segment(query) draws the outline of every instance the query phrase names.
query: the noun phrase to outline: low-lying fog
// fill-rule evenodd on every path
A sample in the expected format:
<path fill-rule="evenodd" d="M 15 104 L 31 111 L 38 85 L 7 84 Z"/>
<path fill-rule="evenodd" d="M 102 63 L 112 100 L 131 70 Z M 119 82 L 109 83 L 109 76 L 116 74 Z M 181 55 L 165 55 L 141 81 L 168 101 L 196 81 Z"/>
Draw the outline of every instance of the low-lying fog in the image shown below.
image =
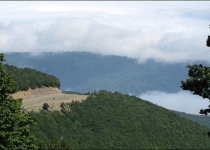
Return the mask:
<path fill-rule="evenodd" d="M 208 99 L 204 99 L 201 97 L 197 95 L 193 95 L 193 94 L 187 91 L 180 91 L 177 93 L 167 93 L 159 91 L 150 91 L 148 92 L 147 92 L 138 96 L 139 97 L 142 99 L 147 100 L 153 103 L 168 109 L 174 110 L 182 112 L 185 112 L 190 114 L 194 114 L 198 115 L 200 110 L 200 109 L 204 109 L 208 108 L 209 102 L 209 100 Z"/>

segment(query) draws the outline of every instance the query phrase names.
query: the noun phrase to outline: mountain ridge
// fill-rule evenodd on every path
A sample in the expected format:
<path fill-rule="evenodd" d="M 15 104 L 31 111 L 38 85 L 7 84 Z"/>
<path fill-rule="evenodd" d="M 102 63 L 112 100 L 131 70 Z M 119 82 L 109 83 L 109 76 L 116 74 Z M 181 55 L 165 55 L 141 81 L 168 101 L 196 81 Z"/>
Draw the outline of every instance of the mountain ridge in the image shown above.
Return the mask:
<path fill-rule="evenodd" d="M 180 91 L 180 84 L 181 80 L 185 80 L 187 77 L 187 71 L 185 63 L 173 64 L 169 64 L 157 62 L 150 60 L 144 63 L 138 63 L 137 60 L 125 57 L 117 56 L 103 56 L 98 54 L 94 54 L 86 52 L 64 52 L 62 53 L 44 53 L 37 56 L 33 56 L 28 53 L 8 53 L 7 56 L 8 64 L 14 65 L 22 67 L 26 66 L 31 67 L 40 71 L 51 74 L 58 77 L 61 83 L 61 89 L 64 90 L 76 91 L 84 93 L 91 92 L 95 90 L 100 90 L 119 91 L 125 93 L 132 93 L 136 95 L 149 91 L 157 90 L 162 91 L 173 93 Z"/>
<path fill-rule="evenodd" d="M 186 119 L 171 111 L 143 100 L 134 96 L 131 96 L 117 92 L 100 91 L 88 96 L 86 100 L 81 102 L 75 101 L 74 102 L 65 104 L 67 109 L 63 109 L 62 114 L 57 111 L 52 112 L 48 111 L 42 111 L 38 113 L 34 112 L 30 112 L 31 117 L 35 119 L 38 123 L 38 125 L 31 128 L 32 133 L 38 138 L 37 143 L 50 142 L 52 138 L 55 141 L 59 140 L 61 136 L 68 144 L 71 149 L 137 149 L 210 149 L 210 139 L 207 134 L 209 129 L 190 120 Z M 42 144 L 41 148 L 46 148 L 47 144 Z"/>
<path fill-rule="evenodd" d="M 85 101 L 71 101 L 64 104 L 68 107 L 61 108 L 61 111 L 50 111 L 42 110 L 39 112 L 32 111 L 28 114 L 39 123 L 37 126 L 32 126 L 31 131 L 39 140 L 34 144 L 41 146 L 42 148 L 46 148 L 46 144 L 51 140 L 59 137 L 63 139 L 74 149 L 79 148 L 79 149 L 116 148 L 128 148 L 132 149 L 137 148 L 152 149 L 150 148 L 163 149 L 161 148 L 168 149 L 199 148 L 206 149 L 210 148 L 210 140 L 207 133 L 209 129 L 205 127 L 178 115 L 172 111 L 166 109 L 139 98 L 118 92 L 110 92 L 103 90 L 102 91 L 91 93 L 90 94 Z M 50 102 L 56 98 L 51 97 Z M 44 139 L 45 144 L 42 143 Z"/>
<path fill-rule="evenodd" d="M 11 65 L 5 64 L 4 67 L 5 67 L 5 71 L 13 78 L 15 85 L 18 89 L 18 90 L 23 91 L 27 91 L 28 89 L 32 89 L 46 87 L 53 87 L 60 88 L 60 82 L 58 78 L 49 74 L 41 72 L 37 70 L 29 68 L 21 68 Z"/>

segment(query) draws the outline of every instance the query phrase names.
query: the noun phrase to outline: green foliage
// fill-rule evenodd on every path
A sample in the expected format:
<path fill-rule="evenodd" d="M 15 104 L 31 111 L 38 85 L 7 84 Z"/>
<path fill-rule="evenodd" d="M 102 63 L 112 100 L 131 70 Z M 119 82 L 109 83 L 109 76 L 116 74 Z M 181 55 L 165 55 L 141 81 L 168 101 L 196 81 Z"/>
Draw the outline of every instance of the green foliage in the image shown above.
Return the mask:
<path fill-rule="evenodd" d="M 189 78 L 185 81 L 181 81 L 181 88 L 184 90 L 188 90 L 192 92 L 193 92 L 193 94 L 201 96 L 201 97 L 210 99 L 210 67 L 203 66 L 202 64 L 198 65 L 196 64 L 194 65 L 188 65 L 187 68 L 189 69 L 188 74 Z M 200 114 L 205 114 L 206 116 L 209 112 L 210 114 L 210 109 L 201 109 L 200 112 Z"/>
<path fill-rule="evenodd" d="M 48 103 L 44 103 L 42 108 L 45 110 L 48 110 L 50 106 Z"/>
<path fill-rule="evenodd" d="M 45 141 L 41 141 L 38 146 L 39 149 L 50 149 L 50 150 L 54 149 L 65 150 L 70 149 L 70 147 L 69 143 L 65 140 L 63 140 L 63 137 L 59 137 L 61 138 L 55 138 Z"/>
<path fill-rule="evenodd" d="M 33 89 L 36 88 L 40 88 L 44 86 L 45 87 L 55 87 L 60 88 L 60 84 L 59 79 L 54 76 L 46 74 L 36 70 L 28 68 L 20 68 L 13 66 L 5 65 L 6 71 L 14 78 L 16 85 L 17 86 L 19 90 L 28 90 L 29 88 Z"/>
<path fill-rule="evenodd" d="M 14 83 L 12 79 L 5 71 L 5 67 L 3 63 L 4 59 L 4 54 L 0 53 L 0 149 L 19 149 L 34 148 L 33 141 L 33 137 L 30 135 L 29 128 L 30 125 L 34 124 L 34 121 L 26 114 L 21 110 L 22 100 L 20 99 L 13 99 L 10 95 L 14 93 L 16 90 L 14 86 Z"/>
<path fill-rule="evenodd" d="M 133 96 L 126 95 L 116 92 L 99 91 L 88 96 L 87 100 L 80 102 L 76 101 L 69 103 L 62 104 L 62 108 L 66 108 L 63 114 L 59 111 L 49 112 L 51 111 L 30 112 L 30 116 L 38 122 L 38 125 L 31 127 L 31 130 L 37 138 L 37 145 L 44 141 L 49 141 L 54 138 L 58 140 L 61 136 L 67 143 L 71 149 L 210 149 L 210 140 L 207 134 L 208 129 L 191 121 L 179 116 L 173 112 Z M 46 145 L 46 143 L 42 143 L 41 145 Z"/>
<path fill-rule="evenodd" d="M 210 47 L 210 37 L 209 34 L 206 42 L 206 46 L 209 47 Z"/>
<path fill-rule="evenodd" d="M 187 119 L 189 119 L 195 122 L 205 126 L 209 128 L 210 130 L 210 116 L 197 115 L 189 114 L 182 112 L 176 112 L 175 110 L 175 114 L 176 113 L 183 117 Z"/>
<path fill-rule="evenodd" d="M 192 92 L 197 95 L 201 96 L 201 97 L 210 99 L 210 67 L 207 67 L 200 64 L 201 65 L 197 65 L 197 64 L 195 65 L 188 65 L 187 67 L 189 70 L 188 74 L 189 78 L 185 81 L 182 81 L 181 84 L 182 84 L 181 88 L 184 90 L 188 90 Z"/>
<path fill-rule="evenodd" d="M 64 52 L 62 53 L 44 53 L 37 56 L 31 56 L 30 53 L 12 53 L 8 54 L 8 63 L 17 66 L 29 66 L 40 71 L 48 73 L 54 75 L 60 79 L 61 85 L 61 89 L 64 90 L 70 89 L 73 91 L 77 91 L 82 93 L 86 93 L 95 90 L 100 90 L 104 89 L 110 91 L 120 91 L 124 93 L 132 93 L 138 95 L 147 91 L 155 90 L 169 92 L 176 92 L 180 91 L 180 81 L 187 78 L 186 63 L 167 64 L 150 60 L 144 63 L 138 63 L 137 60 L 124 57 L 116 56 L 104 56 L 83 52 Z"/>
<path fill-rule="evenodd" d="M 192 94 L 198 95 L 204 98 L 208 98 L 210 101 L 210 67 L 203 66 L 202 64 L 198 65 L 197 64 L 193 65 L 188 65 L 187 68 L 189 69 L 188 74 L 189 78 L 185 81 L 181 81 L 181 88 L 184 90 L 188 90 L 192 92 L 194 93 Z M 200 114 L 205 114 L 206 116 L 209 112 L 210 113 L 210 105 L 208 106 L 209 108 L 207 109 L 202 109 L 200 110 Z M 207 43 L 206 45 L 209 46 L 210 39 L 209 38 L 210 36 L 208 36 Z M 209 131 L 209 135 L 210 137 L 210 133 Z"/>

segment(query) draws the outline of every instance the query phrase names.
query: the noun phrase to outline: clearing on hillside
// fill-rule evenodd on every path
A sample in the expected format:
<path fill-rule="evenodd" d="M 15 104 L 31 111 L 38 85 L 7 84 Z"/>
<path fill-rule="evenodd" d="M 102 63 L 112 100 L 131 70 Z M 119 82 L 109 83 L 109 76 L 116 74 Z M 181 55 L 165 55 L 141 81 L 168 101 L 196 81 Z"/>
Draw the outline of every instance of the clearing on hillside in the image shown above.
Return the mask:
<path fill-rule="evenodd" d="M 74 100 L 75 101 L 81 101 L 86 99 L 88 95 L 87 95 L 67 94 L 63 93 L 58 89 L 54 88 L 48 88 L 44 87 L 46 88 L 34 89 L 29 89 L 28 91 L 24 91 L 18 92 L 13 95 L 14 98 L 23 98 L 23 108 L 24 108 L 29 111 L 33 110 L 34 111 L 40 111 L 38 110 L 43 108 L 42 107 L 44 103 L 48 103 L 50 106 L 49 110 L 60 110 L 60 104 L 63 102 L 70 102 Z"/>

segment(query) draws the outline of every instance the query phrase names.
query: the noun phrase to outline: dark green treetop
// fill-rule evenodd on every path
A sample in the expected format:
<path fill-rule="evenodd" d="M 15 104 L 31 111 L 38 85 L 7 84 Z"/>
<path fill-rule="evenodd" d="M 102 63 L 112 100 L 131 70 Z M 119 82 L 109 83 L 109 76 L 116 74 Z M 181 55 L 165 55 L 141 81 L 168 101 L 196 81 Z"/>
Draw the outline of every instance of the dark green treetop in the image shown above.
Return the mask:
<path fill-rule="evenodd" d="M 206 42 L 206 46 L 209 47 L 210 47 L 210 37 L 209 34 Z M 210 29 L 210 24 L 209 27 Z"/>
<path fill-rule="evenodd" d="M 10 74 L 13 79 L 14 79 L 15 83 L 15 84 L 18 88 L 18 90 L 24 91 L 29 89 L 30 88 L 32 89 L 44 87 L 53 87 L 60 88 L 60 82 L 58 78 L 54 76 L 38 71 L 34 69 L 28 68 L 19 68 L 15 66 L 12 66 L 5 64 L 5 71 L 9 74 Z"/>
<path fill-rule="evenodd" d="M 34 120 L 30 119 L 28 115 L 24 113 L 21 107 L 22 103 L 22 99 L 13 99 L 11 95 L 12 94 L 17 90 L 14 86 L 14 83 L 12 79 L 5 71 L 3 62 L 5 61 L 4 56 L 4 54 L 0 53 L 0 149 L 21 149 L 34 148 L 34 146 L 32 143 L 34 138 L 30 135 L 29 128 L 30 125 L 34 124 Z"/>
<path fill-rule="evenodd" d="M 182 81 L 181 84 L 182 84 L 181 87 L 183 90 L 188 90 L 192 92 L 197 95 L 201 96 L 201 97 L 210 99 L 210 68 L 202 65 L 203 64 L 198 65 L 197 64 L 193 65 L 188 65 L 187 67 L 189 70 L 188 74 L 189 78 L 185 81 Z"/>

